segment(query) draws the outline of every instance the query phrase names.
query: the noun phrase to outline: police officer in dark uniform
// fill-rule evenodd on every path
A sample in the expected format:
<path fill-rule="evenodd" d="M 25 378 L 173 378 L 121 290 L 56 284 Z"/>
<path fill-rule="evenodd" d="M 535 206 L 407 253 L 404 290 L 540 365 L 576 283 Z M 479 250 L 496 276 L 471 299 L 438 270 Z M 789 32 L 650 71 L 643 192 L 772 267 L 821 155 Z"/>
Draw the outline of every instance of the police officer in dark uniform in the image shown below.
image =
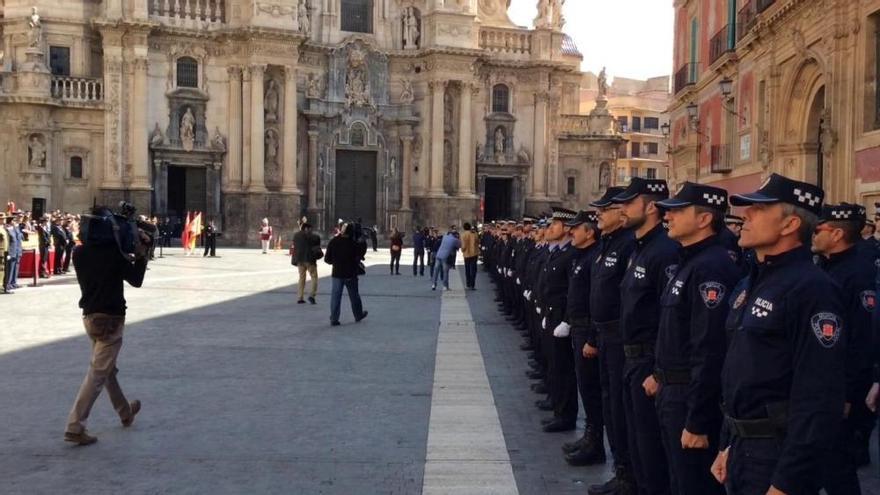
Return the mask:
<path fill-rule="evenodd" d="M 864 400 L 872 384 L 872 359 L 870 350 L 873 343 L 872 320 L 876 305 L 876 298 L 874 274 L 874 259 L 867 253 L 860 251 L 857 245 L 861 240 L 860 231 L 866 218 L 865 208 L 859 205 L 844 203 L 838 205 L 825 205 L 813 237 L 812 251 L 820 255 L 819 264 L 842 289 L 844 308 L 846 356 L 846 397 L 845 414 L 833 447 L 823 467 L 826 471 L 824 486 L 829 495 L 861 493 L 856 471 L 861 457 L 867 456 L 868 440 L 876 418 L 867 407 Z"/>
<path fill-rule="evenodd" d="M 754 248 L 757 262 L 746 279 L 740 282 L 731 295 L 732 304 L 726 325 L 730 341 L 722 373 L 722 392 L 725 420 L 720 443 L 720 451 L 712 467 L 713 475 L 727 486 L 729 493 L 770 495 L 814 493 L 820 485 L 823 455 L 830 448 L 844 412 L 844 369 L 845 347 L 841 341 L 844 310 L 839 289 L 829 276 L 813 264 L 808 245 L 820 213 L 824 196 L 823 189 L 772 173 L 757 192 L 730 196 L 730 202 L 736 206 L 747 206 L 740 244 L 745 249 Z"/>
<path fill-rule="evenodd" d="M 566 461 L 570 464 L 580 466 L 604 463 L 606 459 L 604 444 L 604 420 L 602 414 L 602 405 L 596 334 L 590 321 L 589 305 L 590 287 L 590 270 L 598 255 L 601 232 L 598 228 L 598 219 L 596 211 L 580 211 L 573 221 L 566 223 L 571 228 L 572 246 L 575 250 L 569 270 L 566 322 L 571 326 L 572 351 L 578 390 L 585 413 L 585 428 L 583 436 L 575 442 L 563 445 Z"/>
<path fill-rule="evenodd" d="M 203 257 L 210 255 L 212 257 L 216 257 L 216 243 L 217 233 L 214 220 L 212 218 L 204 228 L 204 250 Z"/>
<path fill-rule="evenodd" d="M 598 226 L 602 231 L 599 255 L 590 271 L 590 315 L 597 334 L 602 396 L 603 417 L 614 463 L 615 476 L 604 484 L 593 485 L 588 488 L 589 495 L 600 495 L 613 494 L 620 495 L 637 493 L 632 471 L 623 404 L 623 371 L 625 359 L 622 337 L 620 333 L 620 284 L 635 245 L 631 231 L 623 228 L 620 205 L 612 203 L 611 199 L 624 191 L 622 187 L 610 187 L 600 199 L 591 203 L 599 211 Z"/>
<path fill-rule="evenodd" d="M 726 348 L 724 324 L 728 314 L 730 293 L 740 278 L 740 271 L 729 255 L 720 233 L 728 231 L 724 224 L 724 213 L 729 205 L 725 189 L 686 182 L 674 197 L 658 203 L 665 211 L 669 237 L 681 243 L 676 274 L 666 286 L 661 297 L 660 323 L 655 354 L 656 365 L 653 376 L 645 381 L 645 393 L 655 396 L 663 443 L 673 482 L 672 491 L 678 495 L 722 495 L 724 487 L 711 476 L 710 468 L 718 450 L 718 439 L 722 418 L 719 406 L 721 393 L 720 374 Z"/>
<path fill-rule="evenodd" d="M 635 176 L 625 191 L 611 199 L 621 205 L 625 228 L 633 230 L 636 245 L 621 283 L 621 328 L 625 358 L 623 395 L 630 454 L 640 494 L 670 494 L 670 479 L 653 397 L 647 395 L 643 386 L 645 380 L 652 376 L 654 369 L 654 351 L 660 319 L 660 296 L 675 272 L 679 244 L 669 238 L 662 224 L 662 213 L 656 202 L 669 198 L 669 191 L 665 180 L 639 178 Z"/>
<path fill-rule="evenodd" d="M 545 421 L 542 428 L 544 432 L 557 432 L 575 430 L 578 411 L 578 393 L 571 347 L 570 327 L 565 321 L 568 286 L 568 272 L 575 249 L 571 247 L 567 222 L 575 218 L 577 212 L 559 207 L 553 207 L 551 223 L 545 235 L 547 240 L 551 245 L 549 257 L 543 269 L 542 282 L 538 287 L 541 292 L 537 302 L 541 309 L 543 334 L 542 345 L 546 345 L 547 364 L 547 385 L 554 412 L 552 421 Z"/>

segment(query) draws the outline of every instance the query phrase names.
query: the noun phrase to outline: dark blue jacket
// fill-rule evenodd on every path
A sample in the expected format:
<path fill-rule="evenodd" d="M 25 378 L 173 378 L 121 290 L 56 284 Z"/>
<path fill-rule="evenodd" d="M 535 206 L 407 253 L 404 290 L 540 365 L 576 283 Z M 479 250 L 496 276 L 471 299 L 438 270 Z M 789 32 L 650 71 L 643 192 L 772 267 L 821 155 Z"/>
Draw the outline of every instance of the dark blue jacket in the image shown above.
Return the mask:
<path fill-rule="evenodd" d="M 808 248 L 802 246 L 779 255 L 767 257 L 753 268 L 749 276 L 740 283 L 731 295 L 732 304 L 727 323 L 730 340 L 722 374 L 723 407 L 726 414 L 737 419 L 759 419 L 768 417 L 768 407 L 786 406 L 786 432 L 772 478 L 772 485 L 786 493 L 812 493 L 823 471 L 822 458 L 830 447 L 844 408 L 844 372 L 845 346 L 840 342 L 845 311 L 838 286 L 812 262 L 812 256 Z M 729 444 L 725 438 L 729 432 L 725 431 L 722 437 L 721 450 Z"/>
<path fill-rule="evenodd" d="M 415 252 L 423 252 L 425 248 L 425 236 L 420 232 L 416 232 L 413 236 L 413 247 Z"/>
<path fill-rule="evenodd" d="M 721 392 L 720 375 L 726 348 L 726 337 L 724 326 L 729 310 L 728 299 L 740 276 L 739 269 L 729 255 L 728 249 L 718 236 L 712 236 L 698 243 L 679 249 L 678 267 L 676 275 L 662 293 L 659 330 L 655 352 L 656 368 L 666 371 L 685 371 L 690 373 L 687 397 L 687 412 L 685 427 L 689 432 L 702 435 L 715 434 L 720 423 L 719 407 Z"/>
<path fill-rule="evenodd" d="M 619 320 L 621 315 L 620 295 L 620 284 L 635 245 L 632 231 L 624 229 L 619 229 L 607 235 L 603 235 L 600 242 L 600 251 L 590 272 L 591 281 L 590 304 L 590 312 L 593 322 L 605 323 Z"/>
<path fill-rule="evenodd" d="M 660 316 L 660 298 L 669 280 L 674 276 L 678 258 L 679 243 L 669 238 L 661 223 L 635 241 L 636 247 L 630 258 L 629 265 L 620 284 L 621 300 L 621 328 L 624 344 L 655 344 Z"/>

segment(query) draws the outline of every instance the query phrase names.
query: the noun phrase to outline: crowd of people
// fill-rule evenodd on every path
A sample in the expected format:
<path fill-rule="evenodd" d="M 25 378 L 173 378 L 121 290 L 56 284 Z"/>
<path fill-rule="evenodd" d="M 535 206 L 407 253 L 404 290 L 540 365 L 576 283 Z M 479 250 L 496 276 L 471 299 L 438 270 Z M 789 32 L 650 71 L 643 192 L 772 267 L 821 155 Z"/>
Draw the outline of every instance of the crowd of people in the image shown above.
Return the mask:
<path fill-rule="evenodd" d="M 730 195 L 723 189 L 688 182 L 673 196 L 664 180 L 634 178 L 626 188 L 612 187 L 585 212 L 555 208 L 550 218 L 530 218 L 487 225 L 481 237 L 482 258 L 496 288 L 498 308 L 525 338 L 521 348 L 528 352 L 532 390 L 540 395 L 534 406 L 550 414 L 540 427 L 549 433 L 575 430 L 579 409 L 585 413 L 583 437 L 560 446 L 566 462 L 578 466 L 605 463 L 608 455 L 603 438 L 607 434 L 615 475 L 605 483 L 589 486 L 589 494 L 814 494 L 822 488 L 829 494 L 861 494 L 856 468 L 869 463 L 868 441 L 876 421 L 880 356 L 876 302 L 880 251 L 865 207 L 854 204 L 823 204 L 823 189 L 774 174 L 755 193 Z M 730 205 L 743 208 L 743 218 L 728 214 Z"/>
<path fill-rule="evenodd" d="M 34 251 L 37 274 L 40 278 L 47 278 L 51 275 L 61 275 L 69 273 L 72 250 L 76 244 L 76 234 L 79 228 L 79 216 L 58 211 L 34 217 L 31 213 L 9 208 L 0 215 L 3 227 L 0 231 L 0 251 L 3 257 L 3 294 L 11 294 L 20 287 L 18 281 L 22 260 L 26 251 L 30 249 Z"/>

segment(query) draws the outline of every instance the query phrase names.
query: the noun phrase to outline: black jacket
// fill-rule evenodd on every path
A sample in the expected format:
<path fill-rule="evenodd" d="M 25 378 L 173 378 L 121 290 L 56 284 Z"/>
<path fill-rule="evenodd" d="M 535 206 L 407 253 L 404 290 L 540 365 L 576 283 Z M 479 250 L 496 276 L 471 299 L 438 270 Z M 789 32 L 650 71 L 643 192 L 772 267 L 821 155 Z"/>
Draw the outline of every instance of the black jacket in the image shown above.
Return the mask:
<path fill-rule="evenodd" d="M 347 279 L 357 277 L 358 273 L 358 267 L 366 252 L 366 244 L 355 242 L 352 238 L 341 235 L 333 238 L 328 244 L 325 255 L 325 262 L 332 265 L 332 277 Z"/>
<path fill-rule="evenodd" d="M 79 304 L 83 311 L 83 315 L 88 315 L 94 313 L 104 313 L 114 315 L 125 315 L 126 309 L 123 280 L 131 285 L 139 288 L 142 284 L 147 264 L 147 260 L 139 260 L 133 264 L 124 259 L 115 243 L 107 245 L 80 246 L 73 252 L 73 263 L 76 270 L 77 280 L 81 289 L 81 297 Z"/>
<path fill-rule="evenodd" d="M 294 251 L 292 264 L 297 265 L 304 263 L 315 263 L 316 261 L 313 251 L 315 247 L 320 247 L 320 240 L 319 236 L 313 233 L 301 230 L 294 235 L 293 240 Z"/>

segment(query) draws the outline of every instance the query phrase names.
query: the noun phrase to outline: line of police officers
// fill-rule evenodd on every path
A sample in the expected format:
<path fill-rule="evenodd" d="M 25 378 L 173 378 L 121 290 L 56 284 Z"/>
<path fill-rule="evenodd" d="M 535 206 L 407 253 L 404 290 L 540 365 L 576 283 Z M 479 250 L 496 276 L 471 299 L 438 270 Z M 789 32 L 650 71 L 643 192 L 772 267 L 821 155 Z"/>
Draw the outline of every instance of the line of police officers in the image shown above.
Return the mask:
<path fill-rule="evenodd" d="M 535 405 L 554 414 L 541 425 L 545 432 L 574 431 L 580 398 L 586 419 L 583 438 L 562 446 L 569 464 L 586 465 L 606 462 L 604 433 L 608 438 L 616 475 L 606 483 L 589 487 L 589 494 L 756 494 L 814 494 L 824 487 L 829 495 L 861 493 L 855 468 L 867 461 L 867 441 L 875 422 L 878 352 L 874 336 L 878 246 L 859 235 L 866 221 L 865 207 L 849 204 L 823 205 L 824 192 L 818 187 L 774 174 L 754 193 L 729 196 L 724 189 L 686 182 L 672 198 L 664 180 L 634 178 L 626 188 L 613 187 L 587 211 L 576 212 L 556 207 L 548 220 L 525 217 L 521 223 L 503 222 L 483 231 L 482 247 L 484 262 L 497 287 L 499 308 L 528 338 L 521 347 L 531 353 L 529 377 L 542 380 L 531 388 L 548 396 Z M 724 224 L 729 204 L 746 208 L 739 240 Z"/>

